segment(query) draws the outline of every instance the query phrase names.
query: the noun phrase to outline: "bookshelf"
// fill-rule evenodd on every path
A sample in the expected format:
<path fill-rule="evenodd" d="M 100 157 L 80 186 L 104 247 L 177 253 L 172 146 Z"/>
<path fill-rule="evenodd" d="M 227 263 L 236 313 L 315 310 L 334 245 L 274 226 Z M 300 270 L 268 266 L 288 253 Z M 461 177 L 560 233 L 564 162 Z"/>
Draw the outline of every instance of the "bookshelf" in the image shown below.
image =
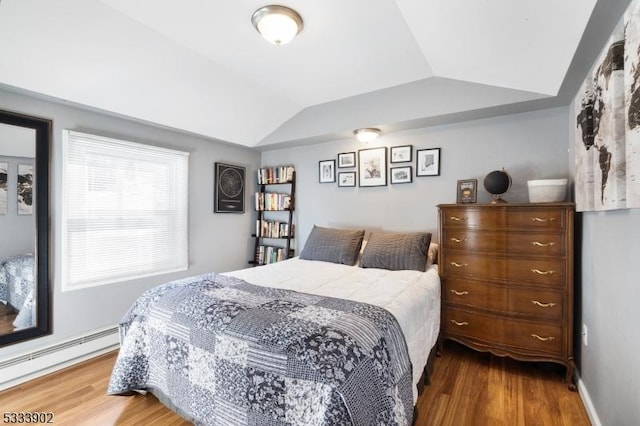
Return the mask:
<path fill-rule="evenodd" d="M 254 259 L 248 262 L 255 266 L 278 262 L 293 257 L 294 251 L 291 247 L 291 241 L 294 237 L 295 229 L 293 222 L 293 213 L 295 209 L 295 171 L 293 166 L 280 166 L 258 169 L 257 178 L 260 190 L 254 194 L 254 206 L 258 214 L 255 227 L 255 231 L 252 235 L 255 241 Z"/>

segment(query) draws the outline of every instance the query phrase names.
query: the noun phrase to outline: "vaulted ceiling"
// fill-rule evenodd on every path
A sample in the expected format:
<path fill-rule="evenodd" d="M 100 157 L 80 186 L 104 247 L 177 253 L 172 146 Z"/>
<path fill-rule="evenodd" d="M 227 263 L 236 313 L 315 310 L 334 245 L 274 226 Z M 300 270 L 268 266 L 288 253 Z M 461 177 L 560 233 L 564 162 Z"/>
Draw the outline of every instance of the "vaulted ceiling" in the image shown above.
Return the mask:
<path fill-rule="evenodd" d="M 276 144 L 315 142 L 351 136 L 354 128 L 374 126 L 390 131 L 568 103 L 629 2 L 625 0 L 320 0 L 288 0 L 284 4 L 297 10 L 304 20 L 304 30 L 290 43 L 279 47 L 265 42 L 251 25 L 251 14 L 267 2 L 255 0 L 229 1 L 199 0 L 0 0 L 0 83 L 6 88 L 26 91 L 102 111 L 250 147 L 272 147 Z"/>

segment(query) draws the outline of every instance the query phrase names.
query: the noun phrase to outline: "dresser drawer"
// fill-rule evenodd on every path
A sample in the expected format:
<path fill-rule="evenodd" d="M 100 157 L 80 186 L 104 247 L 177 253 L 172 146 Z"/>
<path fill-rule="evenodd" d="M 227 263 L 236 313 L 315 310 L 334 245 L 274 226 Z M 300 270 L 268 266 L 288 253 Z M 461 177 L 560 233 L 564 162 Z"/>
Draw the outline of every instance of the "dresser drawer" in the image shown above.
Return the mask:
<path fill-rule="evenodd" d="M 444 281 L 443 291 L 444 303 L 460 305 L 523 315 L 533 315 L 542 319 L 555 320 L 562 319 L 564 306 L 563 292 L 543 289 L 513 288 L 503 285 L 495 285 L 460 279 L 448 279 Z"/>
<path fill-rule="evenodd" d="M 565 254 L 565 238 L 563 234 L 541 232 L 539 233 L 492 231 L 467 230 L 459 228 L 444 228 L 441 243 L 444 247 L 459 250 L 500 252 L 547 256 L 561 256 Z"/>
<path fill-rule="evenodd" d="M 448 337 L 453 337 L 457 336 L 471 339 L 483 344 L 502 346 L 508 348 L 515 348 L 527 351 L 543 352 L 552 355 L 561 355 L 564 339 L 562 326 L 548 323 L 520 320 L 467 311 L 446 307 L 444 312 L 443 321 L 444 330 Z"/>
<path fill-rule="evenodd" d="M 553 209 L 541 207 L 537 208 L 531 207 L 527 208 L 511 209 L 507 206 L 484 206 L 482 207 L 449 207 L 441 209 L 441 222 L 444 227 L 456 226 L 487 229 L 491 228 L 500 229 L 507 228 L 513 230 L 517 229 L 532 230 L 536 229 L 543 230 L 560 230 L 565 229 L 566 225 L 564 210 L 560 209 Z"/>
<path fill-rule="evenodd" d="M 565 287 L 565 262 L 562 258 L 505 257 L 474 253 L 451 251 L 444 251 L 441 258 L 441 264 L 444 276 L 449 277 L 470 277 L 492 281 L 496 280 L 517 283 L 526 283 L 540 285 L 559 287 Z"/>

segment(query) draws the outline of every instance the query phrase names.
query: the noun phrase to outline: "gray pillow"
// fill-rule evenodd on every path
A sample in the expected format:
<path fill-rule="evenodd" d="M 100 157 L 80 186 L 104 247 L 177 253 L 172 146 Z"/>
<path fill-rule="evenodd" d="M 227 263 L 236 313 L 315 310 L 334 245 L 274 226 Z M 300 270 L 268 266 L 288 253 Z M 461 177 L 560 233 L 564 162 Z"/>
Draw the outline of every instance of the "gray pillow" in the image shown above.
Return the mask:
<path fill-rule="evenodd" d="M 365 230 L 347 230 L 319 227 L 315 225 L 311 232 L 300 255 L 300 259 L 315 260 L 349 265 L 353 265 L 357 258 L 364 235 Z"/>
<path fill-rule="evenodd" d="M 427 262 L 427 253 L 431 238 L 431 233 L 372 233 L 369 238 L 360 261 L 360 266 L 364 268 L 375 268 L 393 270 L 410 270 L 425 271 Z"/>

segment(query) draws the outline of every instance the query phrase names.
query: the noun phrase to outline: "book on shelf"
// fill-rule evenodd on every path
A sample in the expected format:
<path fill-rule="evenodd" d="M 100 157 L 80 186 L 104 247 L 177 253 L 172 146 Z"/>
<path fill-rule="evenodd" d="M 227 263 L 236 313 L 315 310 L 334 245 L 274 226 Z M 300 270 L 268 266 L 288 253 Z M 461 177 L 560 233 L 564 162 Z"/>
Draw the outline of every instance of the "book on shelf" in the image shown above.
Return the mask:
<path fill-rule="evenodd" d="M 286 248 L 270 246 L 260 245 L 257 249 L 255 259 L 256 264 L 261 265 L 269 264 L 279 262 L 287 259 L 288 257 L 286 254 Z M 290 250 L 290 256 L 292 253 Z"/>
<path fill-rule="evenodd" d="M 273 221 L 263 220 L 256 220 L 256 236 L 260 237 L 269 238 L 286 238 L 290 236 L 290 231 L 288 222 Z M 293 233 L 291 233 L 291 237 L 293 237 Z M 290 226 L 293 228 L 293 225 Z"/>
<path fill-rule="evenodd" d="M 268 211 L 289 210 L 291 207 L 291 194 L 275 193 L 255 192 L 255 201 L 256 211 Z"/>
<path fill-rule="evenodd" d="M 293 166 L 281 166 L 277 167 L 261 168 L 257 171 L 258 184 L 270 184 L 287 183 L 292 182 L 293 178 L 294 168 Z"/>

